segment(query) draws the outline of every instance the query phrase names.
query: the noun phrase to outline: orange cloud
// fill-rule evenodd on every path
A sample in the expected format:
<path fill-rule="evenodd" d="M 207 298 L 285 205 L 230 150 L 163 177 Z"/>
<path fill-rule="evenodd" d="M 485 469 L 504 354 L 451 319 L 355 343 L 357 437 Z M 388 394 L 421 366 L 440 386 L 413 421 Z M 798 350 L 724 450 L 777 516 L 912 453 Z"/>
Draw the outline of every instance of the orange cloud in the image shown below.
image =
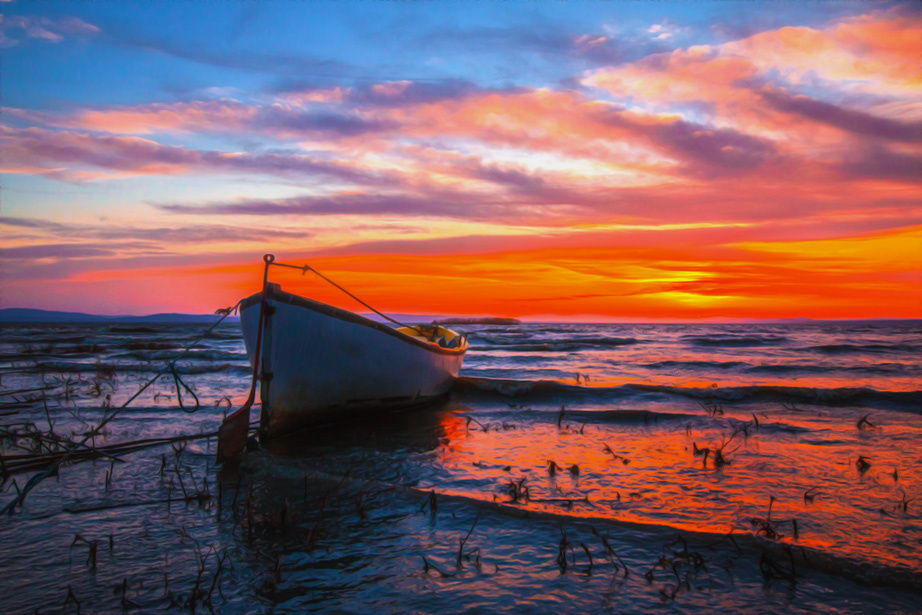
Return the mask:
<path fill-rule="evenodd" d="M 164 131 L 184 131 L 189 132 L 215 130 L 239 130 L 247 120 L 252 118 L 256 109 L 231 101 L 218 101 L 214 102 L 202 102 L 163 104 L 158 103 L 130 108 L 111 108 L 103 110 L 87 110 L 79 112 L 62 124 L 89 130 L 126 134 L 148 134 Z"/>
<path fill-rule="evenodd" d="M 615 96 L 663 103 L 675 101 L 691 102 L 705 100 L 726 105 L 748 99 L 748 95 L 745 89 L 737 87 L 738 82 L 754 77 L 758 72 L 756 66 L 747 58 L 720 56 L 713 47 L 699 46 L 651 56 L 637 62 L 620 67 L 609 67 L 592 71 L 583 78 L 584 84 L 606 90 Z"/>
<path fill-rule="evenodd" d="M 777 70 L 795 83 L 815 76 L 829 81 L 824 85 L 847 88 L 863 83 L 872 84 L 875 94 L 910 94 L 917 91 L 922 83 L 922 73 L 918 61 L 919 32 L 922 27 L 922 19 L 917 15 L 905 16 L 894 10 L 847 18 L 823 31 L 804 27 L 787 27 L 757 34 L 747 38 L 722 45 L 719 52 L 746 57 L 762 71 Z"/>
<path fill-rule="evenodd" d="M 834 152 L 849 135 L 844 122 L 837 125 L 817 120 L 821 113 L 811 118 L 766 104 L 761 93 L 776 91 L 783 93 L 819 79 L 824 87 L 836 96 L 855 89 L 903 99 L 908 104 L 917 97 L 922 78 L 918 63 L 918 33 L 922 27 L 922 18 L 907 17 L 891 12 L 850 18 L 824 30 L 801 27 L 783 27 L 717 46 L 697 46 L 651 56 L 627 65 L 597 69 L 584 75 L 582 83 L 607 90 L 612 96 L 670 109 L 697 104 L 717 125 L 734 127 L 774 140 L 784 152 L 792 154 L 821 155 Z M 888 105 L 876 105 L 873 110 L 897 117 L 906 113 L 906 106 L 892 102 Z M 918 129 L 907 125 L 906 132 Z"/>
<path fill-rule="evenodd" d="M 443 255 L 439 256 L 383 253 L 334 256 L 279 255 L 282 262 L 308 263 L 383 311 L 450 314 L 486 314 L 523 317 L 595 315 L 613 320 L 620 318 L 681 319 L 745 317 L 812 317 L 817 318 L 922 317 L 919 246 L 922 242 L 922 227 L 840 239 L 790 242 L 750 242 L 724 246 L 553 248 Z M 215 303 L 230 303 L 257 290 L 262 265 L 255 257 L 251 262 L 222 265 L 87 273 L 71 279 L 88 289 L 120 289 L 143 305 L 150 304 L 147 288 L 158 288 L 167 284 L 207 290 L 190 298 L 200 312 L 216 308 Z M 291 291 L 362 312 L 362 308 L 316 278 L 274 269 L 271 277 Z"/>

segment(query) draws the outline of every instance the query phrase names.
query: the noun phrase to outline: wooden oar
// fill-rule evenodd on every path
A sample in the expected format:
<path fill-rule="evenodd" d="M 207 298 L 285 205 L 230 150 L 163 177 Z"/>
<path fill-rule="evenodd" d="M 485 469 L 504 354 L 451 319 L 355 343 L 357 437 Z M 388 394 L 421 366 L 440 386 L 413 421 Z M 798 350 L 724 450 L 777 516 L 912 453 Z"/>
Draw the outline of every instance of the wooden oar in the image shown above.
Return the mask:
<path fill-rule="evenodd" d="M 253 401 L 252 396 L 243 406 L 225 418 L 218 430 L 216 459 L 219 464 L 227 459 L 236 455 L 245 448 L 248 432 L 250 411 Z"/>

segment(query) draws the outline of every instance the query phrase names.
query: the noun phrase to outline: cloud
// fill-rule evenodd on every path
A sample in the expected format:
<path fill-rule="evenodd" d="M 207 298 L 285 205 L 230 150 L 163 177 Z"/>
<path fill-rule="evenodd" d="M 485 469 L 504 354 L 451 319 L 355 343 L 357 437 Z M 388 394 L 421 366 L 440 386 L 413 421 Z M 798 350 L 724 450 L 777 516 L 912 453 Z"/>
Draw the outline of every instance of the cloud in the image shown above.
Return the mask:
<path fill-rule="evenodd" d="M 433 103 L 448 99 L 458 99 L 485 90 L 468 80 L 445 78 L 447 79 L 384 81 L 331 89 L 319 87 L 315 83 L 300 81 L 284 81 L 269 90 L 287 102 L 303 104 L 311 102 L 333 102 L 364 107 L 394 107 Z"/>
<path fill-rule="evenodd" d="M 238 51 L 230 49 L 220 49 L 207 45 L 184 44 L 177 40 L 168 40 L 142 34 L 135 31 L 107 31 L 100 36 L 101 41 L 115 46 L 140 49 L 170 56 L 180 59 L 221 68 L 292 76 L 302 78 L 308 75 L 329 78 L 344 78 L 357 75 L 357 68 L 348 64 L 327 58 L 314 58 L 301 55 L 262 53 L 258 51 Z"/>
<path fill-rule="evenodd" d="M 526 25 L 506 26 L 487 26 L 467 28 L 450 27 L 433 30 L 418 39 L 418 44 L 430 48 L 446 47 L 451 48 L 462 46 L 467 49 L 482 50 L 492 49 L 536 51 L 546 53 L 557 53 L 572 49 L 573 37 L 557 28 L 551 27 L 547 24 L 530 23 Z"/>
<path fill-rule="evenodd" d="M 303 217 L 330 216 L 381 217 L 385 219 L 451 219 L 554 230 L 576 225 L 609 224 L 619 226 L 714 224 L 718 226 L 767 224 L 778 233 L 781 224 L 810 224 L 814 235 L 822 228 L 851 229 L 914 223 L 919 218 L 912 195 L 892 191 L 890 184 L 849 182 L 842 169 L 830 167 L 815 177 L 795 163 L 790 166 L 772 167 L 741 180 L 733 174 L 720 174 L 689 186 L 683 185 L 625 188 L 614 185 L 588 186 L 549 186 L 498 193 L 491 190 L 456 190 L 435 186 L 416 187 L 412 192 L 351 192 L 320 196 L 309 195 L 278 199 L 246 199 L 197 203 L 150 203 L 162 211 L 175 214 L 203 216 L 260 216 L 267 219 L 280 216 Z M 803 236 L 803 230 L 786 230 L 787 237 Z M 716 233 L 743 233 L 737 227 Z"/>
<path fill-rule="evenodd" d="M 697 173 L 710 174 L 723 171 L 736 172 L 753 170 L 772 158 L 775 154 L 775 148 L 772 142 L 745 134 L 733 129 L 722 129 L 673 118 L 650 122 L 631 114 L 616 111 L 600 114 L 601 121 L 626 129 L 634 134 L 645 136 L 655 148 L 676 155 Z"/>
<path fill-rule="evenodd" d="M 684 157 L 688 163 L 713 167 L 725 170 L 740 171 L 756 169 L 775 154 L 774 145 L 769 141 L 751 136 L 732 129 L 716 129 L 681 120 L 655 126 L 649 130 L 656 140 L 657 144 Z"/>
<path fill-rule="evenodd" d="M 465 28 L 456 27 L 436 29 L 417 39 L 416 44 L 427 49 L 461 50 L 466 54 L 479 53 L 500 53 L 506 58 L 515 57 L 520 65 L 529 55 L 552 60 L 558 63 L 565 59 L 594 66 L 617 64 L 636 60 L 650 54 L 664 51 L 668 48 L 653 35 L 581 33 L 565 31 L 556 23 L 539 22 L 512 26 L 477 27 Z"/>
<path fill-rule="evenodd" d="M 384 173 L 364 171 L 344 163 L 326 161 L 305 155 L 253 154 L 190 149 L 178 146 L 164 146 L 153 141 L 136 137 L 95 136 L 67 131 L 58 132 L 35 128 L 17 129 L 0 126 L 0 141 L 5 147 L 4 164 L 8 166 L 22 165 L 54 168 L 68 165 L 64 171 L 50 171 L 45 175 L 71 181 L 80 179 L 79 168 L 86 166 L 138 175 L 167 175 L 193 172 L 239 172 L 256 174 L 305 176 L 340 180 L 362 184 L 388 184 L 394 181 Z"/>
<path fill-rule="evenodd" d="M 914 12 L 904 12 L 898 9 L 845 18 L 822 29 L 786 26 L 719 46 L 721 53 L 746 57 L 761 71 L 775 71 L 792 83 L 807 83 L 819 79 L 828 87 L 837 87 L 847 91 L 871 91 L 879 95 L 886 94 L 899 95 L 918 94 L 922 80 L 922 72 L 918 64 L 918 33 L 922 23 L 922 16 Z"/>
<path fill-rule="evenodd" d="M 668 19 L 662 23 L 654 24 L 647 29 L 647 33 L 651 35 L 654 40 L 663 40 L 668 39 L 682 32 L 683 28 Z"/>
<path fill-rule="evenodd" d="M 746 91 L 741 87 L 758 75 L 758 69 L 748 58 L 721 55 L 718 49 L 707 46 L 695 46 L 685 49 L 652 55 L 633 63 L 615 67 L 607 67 L 587 72 L 581 81 L 585 85 L 606 90 L 616 97 L 656 104 L 669 104 L 695 102 L 734 103 L 747 95 Z"/>
<path fill-rule="evenodd" d="M 61 42 L 66 35 L 83 36 L 92 35 L 100 32 L 99 28 L 78 18 L 69 16 L 56 18 L 28 16 L 12 16 L 0 15 L 0 47 L 10 47 L 15 46 L 26 39 L 37 39 L 55 43 Z"/>
<path fill-rule="evenodd" d="M 851 133 L 889 140 L 908 142 L 922 142 L 922 122 L 906 122 L 875 116 L 861 111 L 849 109 L 841 106 L 800 95 L 792 95 L 780 90 L 763 90 L 758 93 L 774 109 L 787 113 L 796 114 L 814 121 L 831 125 Z"/>
<path fill-rule="evenodd" d="M 698 45 L 649 56 L 632 64 L 589 71 L 583 78 L 584 84 L 602 88 L 617 96 L 658 104 L 690 102 L 713 103 L 720 112 L 737 116 L 740 105 L 751 106 L 762 98 L 752 98 L 751 88 L 771 84 L 797 90 L 805 84 L 836 92 L 866 92 L 897 97 L 918 94 L 922 81 L 922 73 L 917 65 L 918 33 L 922 19 L 917 15 L 889 11 L 842 19 L 822 29 L 787 26 L 765 31 L 720 45 Z"/>
<path fill-rule="evenodd" d="M 466 219 L 498 219 L 503 211 L 508 219 L 512 219 L 520 208 L 513 205 L 507 206 L 495 200 L 485 202 L 472 195 L 466 195 L 462 193 L 442 194 L 442 198 L 433 198 L 429 195 L 395 194 L 362 194 L 349 193 L 327 196 L 308 196 L 274 200 L 249 199 L 227 202 L 217 202 L 199 205 L 161 203 L 154 206 L 169 213 L 207 215 L 254 215 L 265 216 L 292 215 L 349 216 L 388 215 L 461 218 Z"/>
<path fill-rule="evenodd" d="M 529 171 L 520 165 L 492 163 L 484 161 L 480 156 L 466 155 L 448 149 L 410 145 L 401 148 L 400 154 L 409 158 L 408 162 L 418 167 L 425 173 L 435 173 L 455 178 L 464 178 L 478 180 L 513 190 L 518 196 L 526 193 L 550 195 L 553 191 L 557 198 L 561 198 L 561 191 L 552 186 L 547 177 Z"/>
<path fill-rule="evenodd" d="M 64 258 L 81 258 L 105 256 L 112 256 L 116 255 L 116 250 L 108 247 L 100 247 L 81 244 L 43 244 L 5 248 L 0 248 L 0 259 L 4 260 L 37 259 L 53 258 L 57 259 Z"/>
<path fill-rule="evenodd" d="M 491 146 L 507 146 L 610 161 L 613 147 L 633 146 L 635 158 L 639 147 L 683 163 L 683 168 L 696 177 L 721 172 L 742 172 L 756 168 L 776 154 L 771 141 L 731 128 L 720 128 L 671 116 L 633 112 L 594 101 L 576 92 L 555 92 L 548 90 L 471 90 L 465 87 L 449 90 L 462 95 L 448 98 L 410 94 L 411 84 L 389 84 L 375 95 L 373 88 L 360 93 L 344 92 L 339 111 L 306 110 L 283 105 L 247 105 L 231 100 L 142 105 L 85 110 L 64 116 L 11 111 L 13 115 L 77 129 L 132 134 L 181 131 L 263 135 L 279 138 L 311 138 L 354 156 L 357 149 L 391 150 L 396 141 L 412 139 L 456 139 L 480 141 Z M 543 186 L 543 180 L 533 173 L 483 163 L 475 170 L 467 163 L 455 169 L 464 176 L 532 189 Z M 363 108 L 356 101 L 370 101 L 376 106 L 383 98 L 402 101 L 406 106 Z M 669 176 L 676 174 L 675 162 L 663 162 L 657 172 Z M 646 173 L 656 173 L 654 165 L 646 165 Z M 622 157 L 624 165 L 631 165 L 631 157 Z"/>
<path fill-rule="evenodd" d="M 323 138 L 331 139 L 356 137 L 370 133 L 396 130 L 399 126 L 391 120 L 374 118 L 348 111 L 304 110 L 281 104 L 261 105 L 247 105 L 231 99 L 203 100 L 167 104 L 157 103 L 80 110 L 70 114 L 49 114 L 12 109 L 7 111 L 13 115 L 48 125 L 123 134 L 149 134 L 157 132 L 187 132 L 233 134 L 245 133 L 270 135 L 284 139 Z"/>
<path fill-rule="evenodd" d="M 257 130 L 266 128 L 270 132 L 280 133 L 284 135 L 336 137 L 354 137 L 376 132 L 393 131 L 400 127 L 395 121 L 371 119 L 344 113 L 320 112 L 300 112 L 274 106 L 260 112 L 253 122 L 252 127 Z"/>
<path fill-rule="evenodd" d="M 764 31 L 757 41 L 735 41 L 734 45 L 689 47 L 586 73 L 582 83 L 607 90 L 623 103 L 593 98 L 593 92 L 539 88 L 487 89 L 465 80 L 389 81 L 321 90 L 289 82 L 275 102 L 251 105 L 228 99 L 91 108 L 58 115 L 8 111 L 22 119 L 66 127 L 73 131 L 5 128 L 0 133 L 7 150 L 5 161 L 16 169 L 70 181 L 145 174 L 240 173 L 314 180 L 323 191 L 295 198 L 188 203 L 157 203 L 159 210 L 192 215 L 341 215 L 470 219 L 498 224 L 524 223 L 545 226 L 623 219 L 765 220 L 797 216 L 802 210 L 854 212 L 881 200 L 886 186 L 855 185 L 868 178 L 905 182 L 917 165 L 908 149 L 876 147 L 875 142 L 917 143 L 920 123 L 885 117 L 796 93 L 797 87 L 773 85 L 786 73 L 768 74 L 775 64 L 744 55 L 747 49 L 773 48 L 780 59 L 800 40 L 819 49 L 844 46 L 835 24 L 825 30 Z M 204 150 L 162 145 L 154 139 L 113 135 L 164 132 L 245 136 L 259 153 Z M 310 147 L 326 151 L 320 156 L 280 143 L 272 151 L 256 139 L 310 139 Z M 587 49 L 610 45 L 610 36 L 579 36 L 567 43 Z M 535 47 L 561 45 L 567 36 L 542 35 L 522 40 Z"/>
<path fill-rule="evenodd" d="M 637 62 L 586 72 L 582 84 L 602 89 L 632 109 L 644 109 L 649 115 L 606 112 L 607 121 L 646 137 L 648 146 L 683 161 L 682 171 L 692 179 L 745 173 L 757 169 L 790 185 L 790 191 L 805 191 L 808 183 L 874 178 L 902 182 L 910 180 L 915 166 L 913 151 L 880 148 L 879 141 L 908 144 L 922 142 L 922 123 L 913 104 L 922 86 L 922 71 L 909 59 L 918 43 L 919 16 L 892 11 L 843 18 L 821 28 L 786 26 L 720 45 L 693 46 L 643 58 Z M 656 120 L 651 111 L 676 120 Z M 878 162 L 867 152 L 881 152 Z M 864 103 L 869 109 L 852 106 Z"/>
<path fill-rule="evenodd" d="M 339 61 L 326 58 L 312 58 L 297 54 L 271 54 L 254 51 L 238 51 L 230 49 L 217 49 L 210 45 L 185 44 L 175 39 L 157 38 L 137 31 L 105 30 L 72 16 L 56 17 L 17 16 L 4 18 L 0 23 L 0 46 L 13 46 L 28 38 L 59 42 L 67 35 L 79 38 L 93 37 L 93 41 L 118 47 L 139 49 L 201 64 L 236 70 L 259 72 L 303 78 L 308 75 L 327 78 L 340 78 L 359 75 L 355 67 Z"/>
<path fill-rule="evenodd" d="M 902 154 L 880 146 L 871 146 L 860 152 L 847 154 L 845 161 L 838 166 L 845 177 L 857 177 L 891 180 L 901 183 L 917 185 L 922 184 L 922 157 L 918 154 L 914 155 Z"/>
<path fill-rule="evenodd" d="M 211 224 L 197 224 L 193 226 L 173 227 L 156 226 L 152 227 L 130 227 L 115 225 L 66 224 L 38 218 L 23 218 L 7 216 L 0 216 L 0 226 L 16 227 L 26 229 L 33 229 L 45 237 L 54 236 L 72 240 L 80 239 L 84 240 L 114 242 L 122 241 L 143 242 L 173 246 L 184 244 L 207 244 L 237 242 L 258 242 L 276 240 L 301 240 L 313 237 L 315 233 L 306 230 L 231 226 Z"/>

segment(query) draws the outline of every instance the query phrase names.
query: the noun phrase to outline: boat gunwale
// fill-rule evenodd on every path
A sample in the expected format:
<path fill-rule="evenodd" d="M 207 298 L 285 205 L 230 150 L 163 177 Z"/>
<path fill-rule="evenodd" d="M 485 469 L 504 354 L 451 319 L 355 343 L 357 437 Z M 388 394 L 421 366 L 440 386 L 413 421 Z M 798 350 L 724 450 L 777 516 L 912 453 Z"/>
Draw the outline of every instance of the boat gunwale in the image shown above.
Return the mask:
<path fill-rule="evenodd" d="M 462 346 L 456 349 L 447 348 L 426 342 L 405 334 L 393 328 L 349 311 L 283 291 L 275 284 L 269 286 L 267 298 L 317 312 L 324 315 L 355 324 L 375 329 L 396 338 L 401 341 L 412 344 L 426 350 L 439 354 L 456 356 L 465 354 L 467 346 Z M 240 312 L 260 303 L 263 293 L 257 293 L 242 300 L 239 307 Z"/>

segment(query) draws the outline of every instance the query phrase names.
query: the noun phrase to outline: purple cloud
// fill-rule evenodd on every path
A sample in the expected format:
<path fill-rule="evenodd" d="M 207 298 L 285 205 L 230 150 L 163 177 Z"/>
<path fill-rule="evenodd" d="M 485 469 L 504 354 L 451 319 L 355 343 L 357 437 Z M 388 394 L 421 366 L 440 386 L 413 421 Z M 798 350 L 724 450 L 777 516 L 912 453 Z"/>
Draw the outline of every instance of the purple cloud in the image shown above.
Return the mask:
<path fill-rule="evenodd" d="M 280 130 L 287 133 L 300 133 L 306 135 L 315 135 L 352 137 L 368 133 L 396 130 L 399 126 L 395 121 L 368 119 L 349 114 L 328 112 L 304 112 L 276 107 L 260 108 L 252 123 L 252 128 L 261 129 Z"/>
<path fill-rule="evenodd" d="M 763 90 L 758 93 L 771 106 L 777 110 L 800 116 L 833 126 L 852 133 L 883 139 L 905 142 L 922 142 L 922 122 L 905 122 L 879 117 L 860 111 L 850 109 L 801 95 L 791 95 L 785 92 L 776 90 Z"/>
<path fill-rule="evenodd" d="M 392 120 L 381 120 L 343 111 L 305 110 L 277 105 L 265 106 L 254 106 L 223 98 L 216 100 L 200 100 L 171 104 L 155 103 L 124 107 L 117 106 L 85 109 L 70 115 L 40 112 L 30 112 L 17 109 L 9 110 L 14 116 L 45 125 L 121 134 L 176 131 L 201 132 L 237 135 L 242 132 L 267 133 L 284 138 L 322 137 L 326 138 L 353 137 L 368 133 L 397 130 L 400 124 Z"/>
<path fill-rule="evenodd" d="M 599 122 L 625 129 L 648 138 L 658 147 L 677 156 L 685 162 L 692 174 L 710 176 L 717 174 L 750 171 L 769 161 L 775 156 L 776 151 L 772 142 L 731 129 L 716 128 L 683 120 L 652 124 L 636 122 L 620 111 L 612 111 L 598 115 Z"/>
<path fill-rule="evenodd" d="M 159 209 L 173 213 L 209 215 L 214 214 L 237 215 L 361 215 L 394 214 L 454 217 L 491 217 L 495 212 L 489 207 L 458 194 L 453 195 L 455 200 L 434 200 L 427 196 L 375 194 L 350 194 L 318 197 L 309 196 L 274 200 L 249 199 L 231 202 L 219 202 L 202 205 L 172 204 L 155 204 Z"/>
<path fill-rule="evenodd" d="M 649 130 L 660 145 L 685 157 L 687 161 L 695 165 L 703 164 L 725 170 L 740 171 L 751 170 L 761 165 L 773 156 L 775 152 L 773 144 L 766 140 L 756 138 L 731 129 L 713 129 L 685 121 L 679 121 L 668 124 L 656 125 Z"/>
<path fill-rule="evenodd" d="M 372 83 L 357 85 L 343 90 L 343 102 L 354 106 L 390 108 L 434 103 L 446 100 L 455 100 L 486 91 L 508 92 L 510 90 L 488 90 L 466 80 L 448 78 L 448 79 L 385 81 L 378 80 Z M 284 81 L 268 90 L 271 94 L 309 93 L 313 91 L 325 91 L 329 86 L 319 86 L 316 81 L 291 80 Z"/>
<path fill-rule="evenodd" d="M 39 230 L 46 236 L 51 235 L 69 239 L 81 239 L 111 242 L 115 241 L 150 242 L 143 244 L 148 246 L 158 243 L 169 245 L 180 243 L 206 243 L 268 241 L 276 239 L 306 239 L 315 235 L 308 231 L 214 225 L 207 224 L 183 227 L 169 227 L 137 228 L 116 226 L 64 224 L 48 220 L 33 218 L 19 218 L 7 216 L 0 216 L 0 226 L 7 226 Z M 141 245 L 136 243 L 124 244 L 130 246 Z"/>
<path fill-rule="evenodd" d="M 0 260 L 40 259 L 45 258 L 81 258 L 107 256 L 115 256 L 116 250 L 110 247 L 100 247 L 81 244 L 45 244 L 8 248 L 0 248 Z"/>
<path fill-rule="evenodd" d="M 897 153 L 882 147 L 871 147 L 855 156 L 848 158 L 837 168 L 847 176 L 852 177 L 857 176 L 861 177 L 892 180 L 912 184 L 922 184 L 922 158 L 915 156 Z"/>
<path fill-rule="evenodd" d="M 22 130 L 0 127 L 0 140 L 5 146 L 4 162 L 49 167 L 68 165 L 92 166 L 103 169 L 142 173 L 165 174 L 190 170 L 253 173 L 275 175 L 302 175 L 337 179 L 360 184 L 387 185 L 396 181 L 393 177 L 380 173 L 367 172 L 339 163 L 327 161 L 304 155 L 230 153 L 206 150 L 195 150 L 177 146 L 164 146 L 153 141 L 134 137 L 97 136 L 65 131 L 57 132 L 33 128 Z M 50 172 L 49 176 L 67 179 L 71 176 L 67 172 Z"/>

